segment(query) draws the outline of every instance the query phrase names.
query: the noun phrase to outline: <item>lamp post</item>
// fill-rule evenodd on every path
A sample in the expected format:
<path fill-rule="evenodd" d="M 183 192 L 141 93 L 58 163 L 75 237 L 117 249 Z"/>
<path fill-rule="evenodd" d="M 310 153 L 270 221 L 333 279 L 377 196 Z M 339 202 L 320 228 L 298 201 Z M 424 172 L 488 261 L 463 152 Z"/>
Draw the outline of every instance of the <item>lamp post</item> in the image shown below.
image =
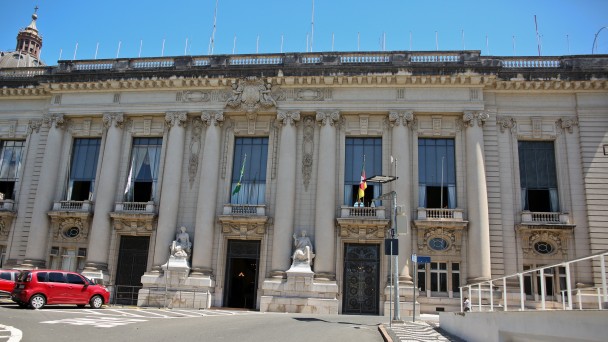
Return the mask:
<path fill-rule="evenodd" d="M 394 266 L 393 285 L 395 290 L 394 293 L 394 309 L 392 321 L 400 321 L 399 297 L 398 268 L 398 251 L 393 253 L 393 242 L 397 234 L 397 224 L 396 220 L 397 216 L 397 194 L 394 190 L 390 192 L 383 194 L 372 200 L 392 200 L 391 215 L 391 224 L 390 235 L 392 240 L 391 243 L 391 252 L 393 259 Z M 368 182 L 385 184 L 396 180 L 399 177 L 376 175 L 365 180 Z"/>

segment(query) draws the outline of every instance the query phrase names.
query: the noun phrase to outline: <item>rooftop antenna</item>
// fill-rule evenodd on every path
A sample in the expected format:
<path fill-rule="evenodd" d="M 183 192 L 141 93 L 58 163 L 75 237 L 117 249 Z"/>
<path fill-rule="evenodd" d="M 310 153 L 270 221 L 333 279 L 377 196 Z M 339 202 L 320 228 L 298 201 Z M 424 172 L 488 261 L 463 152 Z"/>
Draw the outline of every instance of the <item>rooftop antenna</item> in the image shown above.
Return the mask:
<path fill-rule="evenodd" d="M 593 40 L 592 50 L 591 54 L 594 54 L 596 49 L 597 49 L 597 39 L 599 35 L 600 32 L 604 29 L 608 29 L 608 26 L 603 26 L 605 27 L 600 28 L 596 34 L 595 35 L 594 42 Z"/>
<path fill-rule="evenodd" d="M 259 52 L 259 41 L 260 37 L 258 33 L 256 41 L 256 54 L 260 53 Z"/>
<path fill-rule="evenodd" d="M 514 34 L 512 37 L 513 54 L 515 57 L 516 55 L 516 40 Z"/>
<path fill-rule="evenodd" d="M 214 16 L 212 33 L 210 45 L 210 53 L 207 53 L 211 55 L 212 55 L 214 51 L 214 38 L 216 30 L 216 26 L 217 14 L 218 4 L 219 0 L 216 0 L 216 3 L 214 12 Z"/>
<path fill-rule="evenodd" d="M 490 55 L 491 55 L 489 47 L 489 39 L 487 34 L 486 36 L 486 46 L 487 54 Z"/>
<path fill-rule="evenodd" d="M 332 33 L 332 53 L 334 50 L 334 39 L 335 37 L 333 31 Z"/>
<path fill-rule="evenodd" d="M 358 32 L 357 35 L 357 51 L 360 51 L 360 32 Z"/>
<path fill-rule="evenodd" d="M 76 60 L 76 56 L 78 48 L 78 42 L 76 42 L 74 53 L 73 58 L 73 60 Z"/>
<path fill-rule="evenodd" d="M 120 49 L 121 45 L 121 41 L 119 41 L 117 51 L 116 58 L 120 57 L 119 56 Z"/>
<path fill-rule="evenodd" d="M 571 52 L 570 51 L 569 35 L 567 34 L 566 33 L 567 49 L 569 56 Z"/>
<path fill-rule="evenodd" d="M 99 42 L 97 42 L 96 47 L 95 55 L 94 59 L 97 59 L 99 44 Z"/>
<path fill-rule="evenodd" d="M 61 60 L 62 56 L 62 49 L 60 49 L 59 57 L 58 60 Z"/>
<path fill-rule="evenodd" d="M 314 0 L 312 0 L 312 11 L 311 26 L 311 30 L 310 47 L 310 52 L 314 51 L 313 50 L 314 31 Z"/>
<path fill-rule="evenodd" d="M 141 56 L 141 54 L 143 43 L 143 39 L 140 39 L 140 44 L 138 58 L 142 57 Z"/>
<path fill-rule="evenodd" d="M 409 51 L 412 51 L 412 33 L 410 30 L 409 35 Z"/>
<path fill-rule="evenodd" d="M 535 25 L 536 34 L 538 50 L 538 56 L 541 56 L 541 48 L 540 37 L 538 31 L 537 17 L 538 16 L 534 15 L 534 19 Z"/>
<path fill-rule="evenodd" d="M 465 40 L 465 36 L 464 29 L 461 29 L 462 42 L 463 50 L 466 50 Z"/>
<path fill-rule="evenodd" d="M 165 38 L 163 38 L 162 45 L 161 53 L 161 57 L 165 56 L 164 55 L 165 43 Z"/>
<path fill-rule="evenodd" d="M 384 32 L 383 35 L 383 51 L 386 51 L 386 32 Z"/>
<path fill-rule="evenodd" d="M 436 51 L 438 51 L 438 31 L 435 31 L 436 41 Z"/>
<path fill-rule="evenodd" d="M 280 52 L 283 53 L 284 36 L 282 33 L 281 35 L 281 41 Z"/>
<path fill-rule="evenodd" d="M 237 53 L 236 52 L 236 43 L 237 39 L 236 34 L 234 34 L 233 45 L 232 55 L 233 54 Z"/>
<path fill-rule="evenodd" d="M 185 45 L 184 54 L 185 55 L 187 54 L 188 40 L 188 36 L 185 41 Z"/>

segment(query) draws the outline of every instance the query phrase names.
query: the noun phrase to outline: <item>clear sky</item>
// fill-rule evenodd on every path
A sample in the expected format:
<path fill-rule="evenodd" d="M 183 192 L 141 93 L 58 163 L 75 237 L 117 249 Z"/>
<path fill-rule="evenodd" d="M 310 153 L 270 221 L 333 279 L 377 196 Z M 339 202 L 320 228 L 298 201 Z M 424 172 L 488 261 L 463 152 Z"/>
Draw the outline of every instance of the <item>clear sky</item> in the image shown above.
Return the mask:
<path fill-rule="evenodd" d="M 39 6 L 37 26 L 43 37 L 42 59 L 49 65 L 55 65 L 58 59 L 73 59 L 76 49 L 76 59 L 94 59 L 97 48 L 97 58 L 131 57 L 142 57 L 189 55 L 207 55 L 213 29 L 214 9 L 218 1 L 214 54 L 232 54 L 236 42 L 235 53 L 281 53 L 281 39 L 284 52 L 306 52 L 312 36 L 312 52 L 331 51 L 338 51 L 355 51 L 410 50 L 417 51 L 453 50 L 480 50 L 483 55 L 506 56 L 537 56 L 538 48 L 534 16 L 536 15 L 543 57 L 573 54 L 590 54 L 596 34 L 602 27 L 595 52 L 608 54 L 608 0 L 459 0 L 349 0 L 314 0 L 314 35 L 311 34 L 312 0 L 177 0 L 170 1 L 104 0 L 97 1 L 77 0 L 0 0 L 0 51 L 15 50 L 17 30 L 29 25 L 35 5 Z"/>

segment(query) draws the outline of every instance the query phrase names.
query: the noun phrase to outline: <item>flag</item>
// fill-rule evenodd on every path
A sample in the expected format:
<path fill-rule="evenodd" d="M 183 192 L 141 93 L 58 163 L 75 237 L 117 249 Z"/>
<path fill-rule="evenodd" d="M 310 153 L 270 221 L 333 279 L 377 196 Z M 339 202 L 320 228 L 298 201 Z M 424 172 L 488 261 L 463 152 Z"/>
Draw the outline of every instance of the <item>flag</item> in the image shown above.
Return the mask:
<path fill-rule="evenodd" d="M 361 178 L 358 193 L 358 199 L 364 198 L 365 193 L 365 189 L 367 188 L 365 171 L 365 167 L 363 163 L 363 165 L 361 174 Z"/>
<path fill-rule="evenodd" d="M 246 159 L 246 155 L 245 153 L 243 160 L 241 169 L 240 174 L 239 180 L 232 193 L 232 195 L 234 195 L 238 193 L 240 191 L 241 187 L 241 182 L 243 177 L 245 166 Z"/>

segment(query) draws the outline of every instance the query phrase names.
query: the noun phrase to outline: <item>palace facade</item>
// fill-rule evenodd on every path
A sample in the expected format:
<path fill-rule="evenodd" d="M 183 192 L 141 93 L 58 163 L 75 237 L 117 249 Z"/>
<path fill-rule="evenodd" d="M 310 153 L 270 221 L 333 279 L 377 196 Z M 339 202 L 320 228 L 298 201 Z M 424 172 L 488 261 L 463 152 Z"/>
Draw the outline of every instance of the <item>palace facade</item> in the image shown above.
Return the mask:
<path fill-rule="evenodd" d="M 481 56 L 480 51 L 407 52 L 395 51 L 192 56 L 59 61 L 57 66 L 6 65 L 0 69 L 0 245 L 2 268 L 56 268 L 79 271 L 108 283 L 117 302 L 146 305 L 168 305 L 205 308 L 210 306 L 243 307 L 265 311 L 388 315 L 392 291 L 392 260 L 383 248 L 393 229 L 398 240 L 398 277 L 402 315 L 411 314 L 416 293 L 416 312 L 459 310 L 461 286 L 608 250 L 608 55 L 540 57 Z M 601 264 L 592 262 L 568 270 L 559 265 L 535 279 L 526 275 L 525 295 L 531 306 L 538 300 L 542 282 L 550 300 L 559 305 L 567 278 L 575 288 L 601 285 Z M 169 260 L 171 243 L 183 225 L 193 243 L 188 272 L 170 276 L 162 266 Z M 313 243 L 312 274 L 289 273 L 294 241 L 304 231 Z M 31 29 L 21 52 L 38 61 L 40 42 Z M 385 175 L 397 178 L 385 184 L 368 181 L 358 204 L 362 176 Z M 410 255 L 429 256 L 432 262 L 413 264 Z M 510 298 L 518 301 L 519 285 L 515 283 Z M 392 191 L 397 202 L 377 198 Z M 3 53 L 2 58 L 15 58 L 13 53 Z"/>

